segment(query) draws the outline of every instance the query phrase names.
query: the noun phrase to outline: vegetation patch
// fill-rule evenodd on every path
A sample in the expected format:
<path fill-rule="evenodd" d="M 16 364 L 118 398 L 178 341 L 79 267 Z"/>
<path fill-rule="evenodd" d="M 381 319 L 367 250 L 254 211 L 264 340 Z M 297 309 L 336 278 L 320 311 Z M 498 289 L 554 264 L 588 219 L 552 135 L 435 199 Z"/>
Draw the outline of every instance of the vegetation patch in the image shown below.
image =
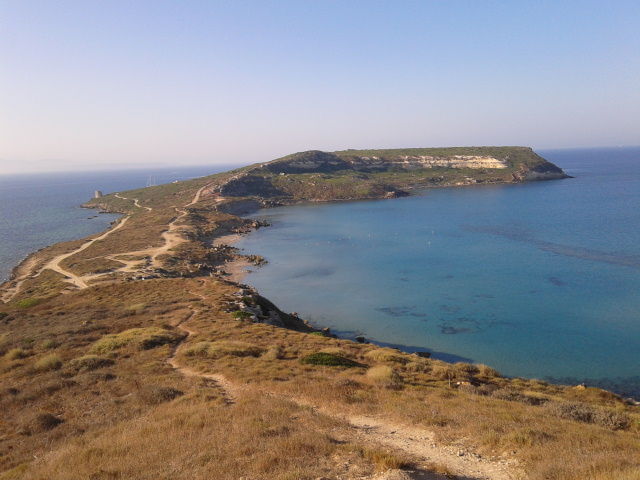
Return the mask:
<path fill-rule="evenodd" d="M 106 335 L 92 345 L 91 352 L 95 354 L 105 354 L 119 349 L 128 345 L 135 345 L 140 349 L 145 350 L 168 344 L 172 344 L 178 342 L 184 335 L 156 327 L 150 327 L 146 328 L 137 328 L 126 330 L 117 334 L 110 334 Z"/>
<path fill-rule="evenodd" d="M 323 352 L 317 352 L 306 356 L 301 359 L 301 363 L 305 364 L 325 366 L 356 367 L 361 367 L 362 365 L 354 361 L 339 355 Z"/>
<path fill-rule="evenodd" d="M 108 366 L 113 365 L 114 361 L 110 359 L 101 357 L 96 355 L 89 354 L 74 359 L 69 362 L 69 367 L 73 370 L 77 372 L 91 371 Z"/>
<path fill-rule="evenodd" d="M 548 411 L 561 418 L 572 420 L 580 422 L 597 424 L 613 430 L 624 430 L 629 428 L 631 424 L 631 419 L 626 414 L 603 408 L 594 407 L 578 402 L 551 402 L 547 406 Z"/>
<path fill-rule="evenodd" d="M 365 353 L 365 357 L 370 360 L 379 363 L 401 363 L 403 364 L 408 363 L 409 360 L 406 355 L 396 350 L 387 348 L 376 348 Z"/>
<path fill-rule="evenodd" d="M 253 316 L 251 313 L 239 310 L 232 312 L 232 316 L 237 319 L 242 320 L 247 320 Z"/>
<path fill-rule="evenodd" d="M 208 342 L 199 342 L 185 350 L 185 355 L 194 357 L 213 358 L 219 358 L 223 356 L 250 357 L 259 357 L 264 351 L 264 349 L 253 344 L 239 341 L 226 341 Z"/>
<path fill-rule="evenodd" d="M 63 363 L 60 357 L 56 354 L 49 354 L 39 359 L 35 362 L 34 367 L 36 370 L 44 372 L 45 371 L 57 370 L 61 367 Z"/>
<path fill-rule="evenodd" d="M 14 360 L 21 359 L 26 357 L 30 354 L 29 351 L 25 350 L 21 348 L 13 348 L 6 353 L 5 356 L 8 360 Z"/>
<path fill-rule="evenodd" d="M 20 308 L 26 309 L 37 305 L 42 302 L 42 299 L 37 297 L 32 297 L 34 298 L 28 298 L 22 299 L 16 302 L 16 306 Z"/>
<path fill-rule="evenodd" d="M 374 383 L 387 388 L 396 389 L 401 387 L 403 382 L 401 377 L 392 367 L 385 365 L 379 365 L 371 368 L 366 372 L 366 377 Z"/>
<path fill-rule="evenodd" d="M 180 390 L 170 387 L 151 385 L 140 389 L 139 394 L 140 398 L 148 405 L 156 405 L 170 401 L 185 394 Z"/>
<path fill-rule="evenodd" d="M 36 433 L 43 432 L 51 430 L 64 422 L 62 419 L 52 414 L 48 413 L 41 413 L 36 415 L 25 424 L 23 426 L 22 433 L 29 435 Z"/>

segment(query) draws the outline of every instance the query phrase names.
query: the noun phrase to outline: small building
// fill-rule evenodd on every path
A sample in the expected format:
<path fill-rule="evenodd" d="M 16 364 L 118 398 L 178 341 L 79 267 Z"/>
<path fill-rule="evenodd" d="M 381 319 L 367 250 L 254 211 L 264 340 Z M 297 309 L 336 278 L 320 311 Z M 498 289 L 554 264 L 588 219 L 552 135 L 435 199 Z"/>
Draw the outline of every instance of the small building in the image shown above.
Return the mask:
<path fill-rule="evenodd" d="M 103 195 L 102 191 L 98 190 L 95 190 L 94 194 L 94 198 L 101 198 Z"/>

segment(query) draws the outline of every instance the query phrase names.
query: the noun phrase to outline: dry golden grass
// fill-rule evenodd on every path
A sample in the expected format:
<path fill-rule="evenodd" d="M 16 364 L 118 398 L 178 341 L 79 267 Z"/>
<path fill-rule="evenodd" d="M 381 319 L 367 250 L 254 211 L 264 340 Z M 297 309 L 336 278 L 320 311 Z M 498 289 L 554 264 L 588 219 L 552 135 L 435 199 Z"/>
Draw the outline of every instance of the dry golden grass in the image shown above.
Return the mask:
<path fill-rule="evenodd" d="M 640 413 L 613 394 L 598 389 L 561 387 L 533 380 L 504 378 L 485 365 L 451 364 L 389 349 L 253 323 L 227 313 L 227 303 L 238 287 L 210 278 L 172 278 L 124 283 L 102 283 L 85 290 L 58 295 L 69 288 L 60 275 L 46 270 L 38 278 L 28 279 L 14 302 L 0 307 L 0 407 L 5 415 L 0 425 L 0 479 L 84 479 L 147 478 L 296 479 L 366 475 L 381 469 L 403 467 L 411 461 L 400 453 L 357 442 L 345 432 L 344 425 L 299 405 L 306 403 L 350 415 L 374 415 L 392 422 L 429 429 L 443 445 L 463 441 L 467 447 L 489 457 L 516 458 L 532 480 L 637 480 L 640 467 Z M 160 235 L 177 212 L 209 178 L 125 194 L 155 209 L 150 212 L 132 207 L 132 202 L 109 197 L 103 200 L 115 210 L 133 213 L 126 226 L 64 263 L 78 273 L 114 267 L 103 256 L 162 244 Z M 226 214 L 213 212 L 206 199 L 183 220 L 187 241 L 168 257 L 166 265 L 175 275 L 195 275 L 194 262 L 219 262 L 206 245 L 209 238 L 242 222 Z M 198 372 L 221 374 L 244 389 L 233 404 L 213 380 L 183 377 L 167 363 L 176 354 L 176 362 Z M 39 253 L 36 264 L 82 245 L 81 241 L 55 246 Z M 187 338 L 180 326 L 196 332 Z"/>

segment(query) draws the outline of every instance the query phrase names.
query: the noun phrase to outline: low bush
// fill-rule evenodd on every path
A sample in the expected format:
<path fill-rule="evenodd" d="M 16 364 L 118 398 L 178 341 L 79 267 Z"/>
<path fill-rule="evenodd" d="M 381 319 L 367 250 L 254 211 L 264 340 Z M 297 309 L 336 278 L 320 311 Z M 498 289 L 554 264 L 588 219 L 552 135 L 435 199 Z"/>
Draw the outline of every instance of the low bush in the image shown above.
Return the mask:
<path fill-rule="evenodd" d="M 26 357 L 30 354 L 29 353 L 28 351 L 21 348 L 14 348 L 10 350 L 5 354 L 5 358 L 12 360 L 21 359 Z"/>
<path fill-rule="evenodd" d="M 376 384 L 387 388 L 396 389 L 401 387 L 403 382 L 401 377 L 392 367 L 385 365 L 380 365 L 369 368 L 366 373 L 367 378 Z"/>
<path fill-rule="evenodd" d="M 237 341 L 226 341 L 208 342 L 199 342 L 185 350 L 185 355 L 190 356 L 194 356 L 208 358 L 218 358 L 227 355 L 241 357 L 251 356 L 256 357 L 260 356 L 264 351 L 264 349 L 255 345 L 249 343 Z"/>
<path fill-rule="evenodd" d="M 24 309 L 32 307 L 41 303 L 42 299 L 34 297 L 35 298 L 27 298 L 20 300 L 16 302 L 16 306 Z"/>
<path fill-rule="evenodd" d="M 377 363 L 400 363 L 405 364 L 409 362 L 408 355 L 403 354 L 397 350 L 385 348 L 377 348 L 364 353 L 366 358 Z"/>
<path fill-rule="evenodd" d="M 163 345 L 175 343 L 184 337 L 184 335 L 156 327 L 150 327 L 146 328 L 136 328 L 127 330 L 117 334 L 109 334 L 104 336 L 91 346 L 91 352 L 95 354 L 105 354 L 121 348 L 128 345 L 134 345 L 143 350 L 154 348 Z"/>
<path fill-rule="evenodd" d="M 150 386 L 146 386 L 140 389 L 138 393 L 141 399 L 146 403 L 150 405 L 156 405 L 170 401 L 184 394 L 185 393 L 172 387 L 167 387 L 152 385 Z"/>
<path fill-rule="evenodd" d="M 51 430 L 61 424 L 63 420 L 56 416 L 52 414 L 48 413 L 41 413 L 36 415 L 29 420 L 23 425 L 22 432 L 29 435 L 30 434 L 43 432 Z"/>
<path fill-rule="evenodd" d="M 48 340 L 44 340 L 41 345 L 43 349 L 53 349 L 58 347 L 58 343 L 52 339 L 46 339 Z"/>
<path fill-rule="evenodd" d="M 501 388 L 493 391 L 491 394 L 492 397 L 508 401 L 513 401 L 523 403 L 530 405 L 540 405 L 548 401 L 546 398 L 530 396 L 509 388 Z"/>
<path fill-rule="evenodd" d="M 631 420 L 626 414 L 606 409 L 594 407 L 578 402 L 550 402 L 546 407 L 549 412 L 561 418 L 572 420 L 580 422 L 597 424 L 613 430 L 623 430 L 628 428 L 631 424 Z"/>
<path fill-rule="evenodd" d="M 247 320 L 253 316 L 251 313 L 239 310 L 232 312 L 232 316 L 237 319 L 242 320 Z"/>
<path fill-rule="evenodd" d="M 360 454 L 374 465 L 376 470 L 380 472 L 384 472 L 390 470 L 402 470 L 410 468 L 412 465 L 412 461 L 405 456 L 402 456 L 392 452 L 378 449 L 368 448 L 361 450 Z"/>
<path fill-rule="evenodd" d="M 95 355 L 90 354 L 80 357 L 74 359 L 69 362 L 69 367 L 73 370 L 77 372 L 91 371 L 100 368 L 115 364 L 113 360 Z"/>
<path fill-rule="evenodd" d="M 49 354 L 37 360 L 34 365 L 35 369 L 42 372 L 46 371 L 57 370 L 62 366 L 63 362 L 57 354 Z"/>
<path fill-rule="evenodd" d="M 277 360 L 283 358 L 284 353 L 281 347 L 276 345 L 277 346 L 272 346 L 267 349 L 267 351 L 262 354 L 261 358 L 263 358 L 266 360 Z"/>
<path fill-rule="evenodd" d="M 486 365 L 482 364 L 477 364 L 476 366 L 477 370 L 477 374 L 479 377 L 490 378 L 497 378 L 501 377 L 500 373 L 496 370 Z"/>
<path fill-rule="evenodd" d="M 323 352 L 318 352 L 306 356 L 301 359 L 301 363 L 305 364 L 325 366 L 357 367 L 363 366 L 362 365 L 354 361 L 339 355 Z"/>

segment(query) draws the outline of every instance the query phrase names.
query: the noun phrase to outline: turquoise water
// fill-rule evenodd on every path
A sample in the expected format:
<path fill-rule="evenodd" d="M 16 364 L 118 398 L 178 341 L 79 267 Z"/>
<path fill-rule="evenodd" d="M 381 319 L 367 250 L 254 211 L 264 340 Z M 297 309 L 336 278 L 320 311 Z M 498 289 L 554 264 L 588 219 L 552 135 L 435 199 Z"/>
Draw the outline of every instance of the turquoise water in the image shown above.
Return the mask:
<path fill-rule="evenodd" d="M 145 187 L 150 180 L 158 184 L 187 179 L 227 170 L 229 166 L 217 166 L 213 167 L 186 167 L 166 169 L 153 169 L 98 172 L 85 172 L 46 174 L 0 175 L 0 283 L 8 278 L 12 268 L 31 252 L 52 244 L 84 237 L 105 230 L 118 215 L 101 214 L 91 219 L 97 212 L 93 210 L 81 209 L 80 205 L 92 197 L 94 190 L 101 190 L 105 193 Z"/>
<path fill-rule="evenodd" d="M 248 276 L 246 281 L 286 311 L 296 311 L 319 326 L 327 326 L 345 338 L 363 334 L 368 339 L 410 350 L 427 350 L 444 359 L 486 363 L 509 375 L 551 379 L 566 382 L 585 381 L 629 394 L 640 395 L 640 148 L 617 149 L 548 151 L 541 153 L 577 178 L 519 185 L 432 189 L 419 196 L 390 200 L 285 207 L 260 211 L 254 216 L 267 219 L 273 224 L 244 238 L 238 246 L 266 257 L 269 263 Z"/>

